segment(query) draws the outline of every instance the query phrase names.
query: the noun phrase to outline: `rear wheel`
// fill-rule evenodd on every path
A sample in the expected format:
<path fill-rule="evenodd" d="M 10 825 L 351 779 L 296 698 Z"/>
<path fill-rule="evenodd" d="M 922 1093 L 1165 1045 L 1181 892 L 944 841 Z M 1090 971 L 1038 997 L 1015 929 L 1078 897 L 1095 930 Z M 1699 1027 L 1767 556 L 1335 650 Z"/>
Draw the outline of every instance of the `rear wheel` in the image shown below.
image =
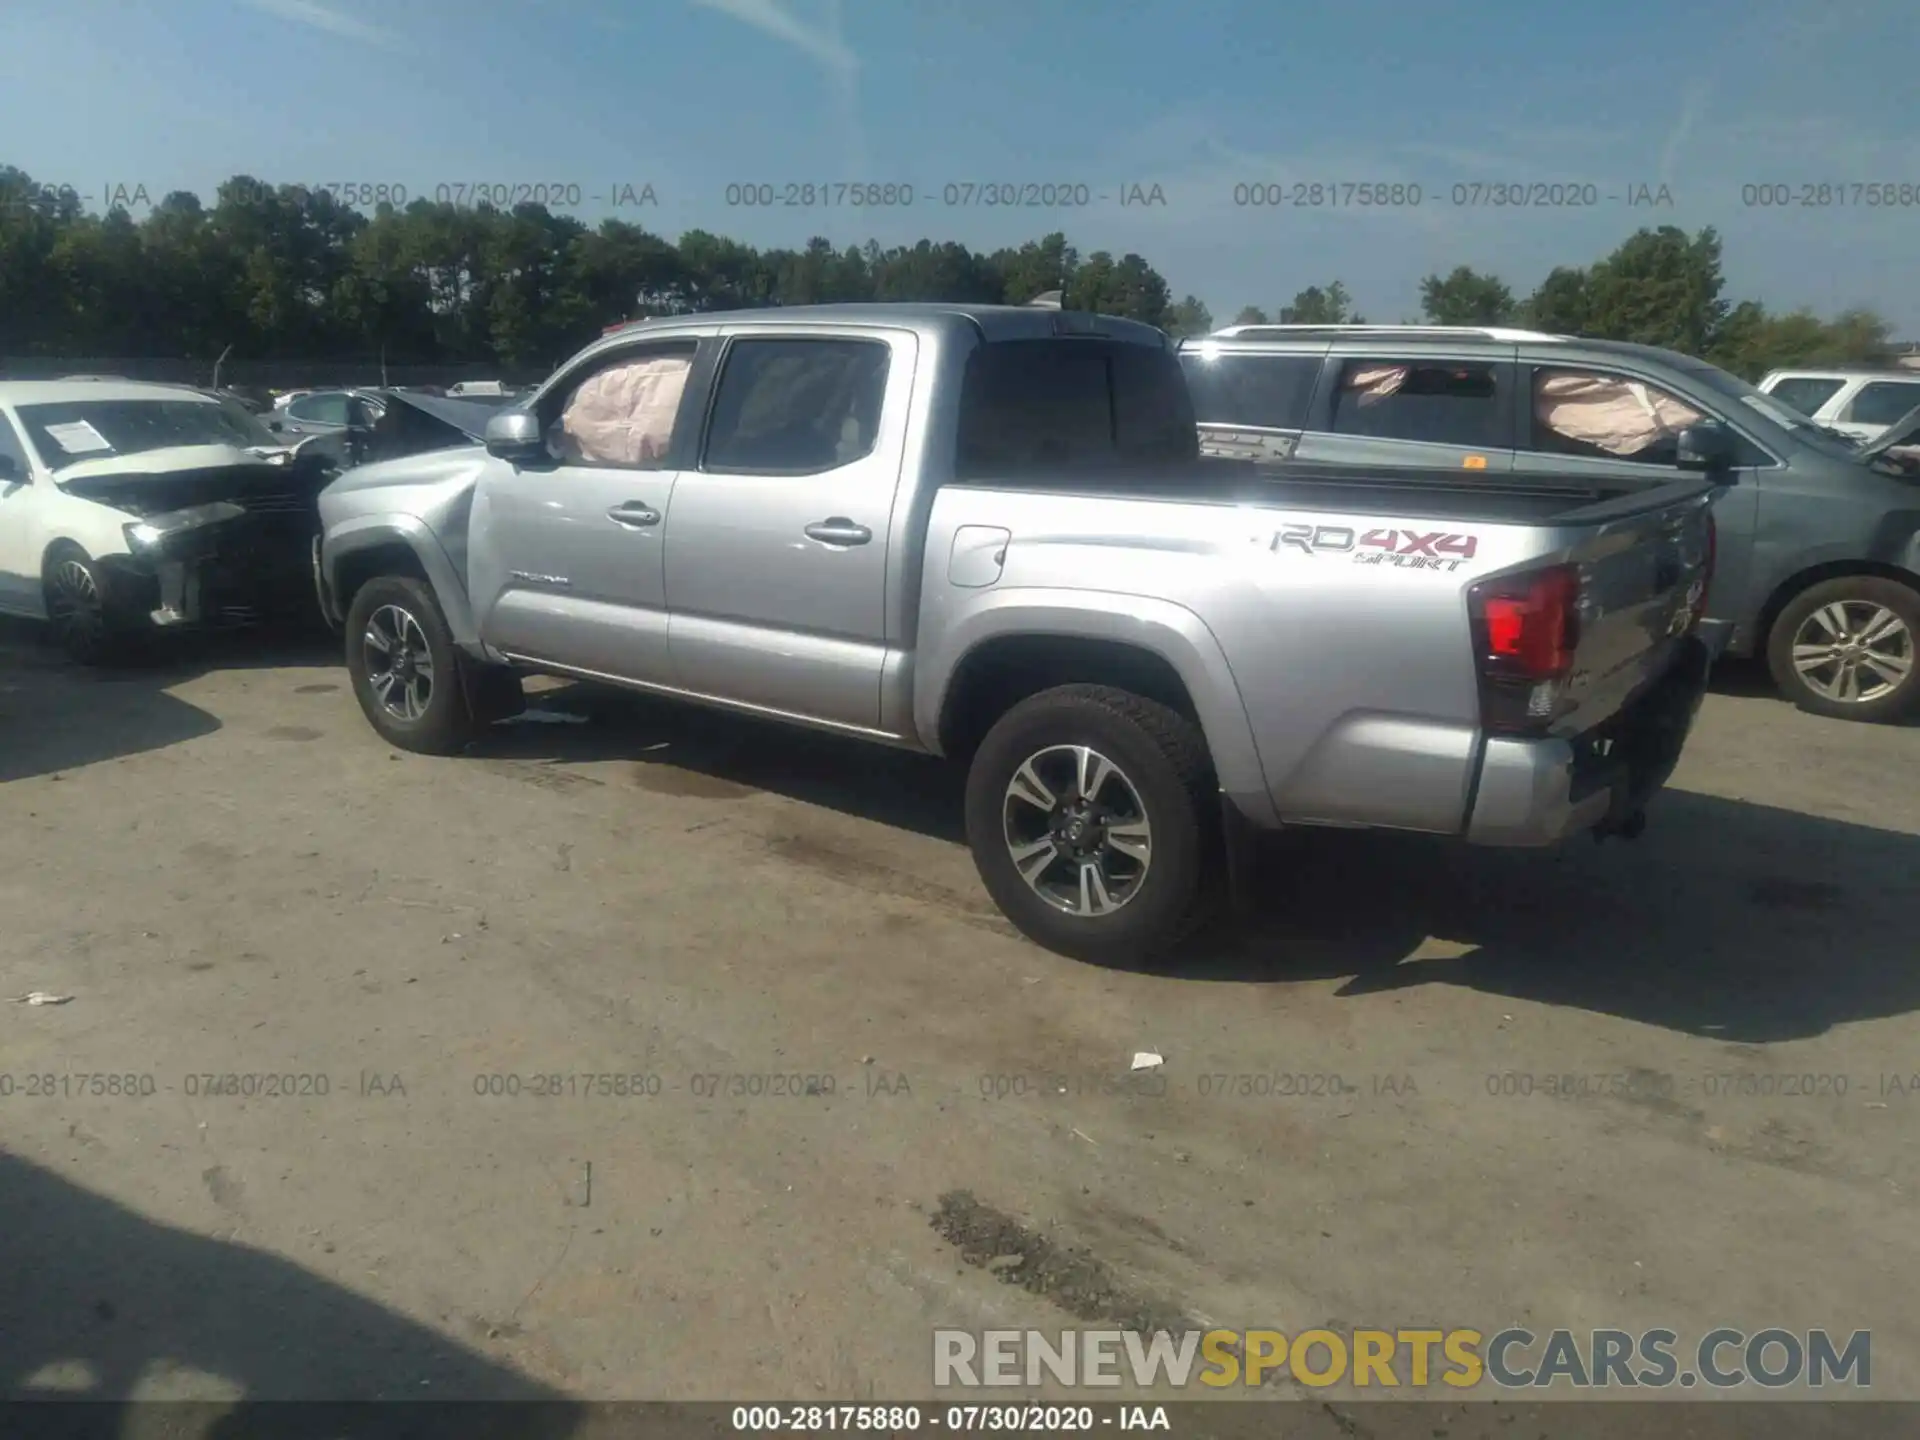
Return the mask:
<path fill-rule="evenodd" d="M 1209 758 L 1198 726 L 1166 706 L 1119 689 L 1074 684 L 1042 692 L 1017 704 L 990 730 L 973 759 L 967 783 L 966 822 L 970 847 L 983 882 L 1003 913 L 1031 940 L 1059 953 L 1101 963 L 1126 964 L 1148 959 L 1186 936 L 1206 918 L 1219 891 L 1213 841 L 1214 786 Z"/>
<path fill-rule="evenodd" d="M 427 583 L 408 577 L 388 576 L 369 581 L 354 595 L 345 626 L 346 662 L 355 696 L 370 723 L 390 744 L 419 754 L 457 754 L 478 731 L 460 683 L 458 652 L 436 598 Z"/>
<path fill-rule="evenodd" d="M 1768 665 L 1777 684 L 1801 709 L 1824 716 L 1869 722 L 1900 720 L 1920 709 L 1920 667 L 1915 666 L 1916 637 L 1920 637 L 1920 593 L 1900 582 L 1875 576 L 1848 576 L 1813 585 L 1789 602 L 1774 622 L 1768 641 Z"/>

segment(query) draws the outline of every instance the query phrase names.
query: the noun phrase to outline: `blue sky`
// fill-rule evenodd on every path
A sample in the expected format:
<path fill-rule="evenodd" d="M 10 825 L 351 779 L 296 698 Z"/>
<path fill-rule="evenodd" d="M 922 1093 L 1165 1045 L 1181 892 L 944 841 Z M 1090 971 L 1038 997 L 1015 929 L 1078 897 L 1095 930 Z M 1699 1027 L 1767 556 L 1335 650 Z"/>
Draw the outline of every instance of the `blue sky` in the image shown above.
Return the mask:
<path fill-rule="evenodd" d="M 1603 5 L 1372 0 L 1309 7 L 1280 0 L 278 0 L 6 0 L 0 7 L 0 161 L 97 197 L 107 185 L 201 191 L 241 171 L 269 181 L 386 183 L 431 196 L 442 186 L 497 182 L 578 186 L 585 221 L 611 212 L 590 197 L 651 184 L 656 202 L 619 213 L 669 237 L 699 226 L 760 245 L 953 238 L 985 249 L 1063 229 L 1082 250 L 1137 251 L 1224 322 L 1244 303 L 1275 306 L 1306 285 L 1342 279 L 1370 319 L 1412 318 L 1422 275 L 1466 262 L 1526 291 L 1555 263 L 1594 260 L 1640 224 L 1716 225 L 1725 239 L 1730 295 L 1828 312 L 1863 303 L 1890 317 L 1900 338 L 1920 338 L 1920 203 L 1769 208 L 1743 203 L 1743 185 L 1866 184 L 1920 185 L 1920 105 L 1912 99 L 1920 0 L 1613 0 Z M 809 182 L 912 185 L 912 207 L 765 209 L 727 204 L 728 184 Z M 1236 184 L 1418 184 L 1419 206 L 1262 210 L 1235 203 Z M 1592 185 L 1602 203 L 1582 210 L 1456 207 L 1454 188 L 1505 182 Z M 1046 182 L 1088 189 L 1088 207 L 995 209 L 943 204 L 947 185 Z M 1665 184 L 1672 204 L 1629 207 L 1631 187 Z M 1164 203 L 1122 207 L 1118 196 L 1134 184 Z"/>

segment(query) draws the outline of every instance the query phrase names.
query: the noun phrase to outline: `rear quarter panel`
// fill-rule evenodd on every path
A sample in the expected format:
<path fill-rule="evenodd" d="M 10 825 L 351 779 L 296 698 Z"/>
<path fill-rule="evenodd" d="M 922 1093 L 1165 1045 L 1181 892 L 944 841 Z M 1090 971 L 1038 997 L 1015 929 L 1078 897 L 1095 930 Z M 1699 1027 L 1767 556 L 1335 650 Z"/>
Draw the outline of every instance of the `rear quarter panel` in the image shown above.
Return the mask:
<path fill-rule="evenodd" d="M 1224 790 L 1253 818 L 1375 825 L 1453 832 L 1462 826 L 1479 746 L 1477 682 L 1465 596 L 1472 580 L 1539 557 L 1549 537 L 1532 527 L 1423 522 L 1417 515 L 1308 511 L 1266 506 L 948 487 L 939 491 L 931 517 L 922 592 L 922 640 L 915 682 L 915 721 L 922 735 L 935 735 L 947 680 L 968 650 L 997 633 L 1057 632 L 1133 641 L 1161 654 L 1182 674 L 1200 712 Z M 969 525 L 1010 531 L 999 579 L 987 585 L 953 584 L 948 562 Z M 1434 535 L 1459 535 L 1454 555 L 1430 556 Z M 1393 542 L 1359 547 L 1369 531 L 1396 531 Z"/>

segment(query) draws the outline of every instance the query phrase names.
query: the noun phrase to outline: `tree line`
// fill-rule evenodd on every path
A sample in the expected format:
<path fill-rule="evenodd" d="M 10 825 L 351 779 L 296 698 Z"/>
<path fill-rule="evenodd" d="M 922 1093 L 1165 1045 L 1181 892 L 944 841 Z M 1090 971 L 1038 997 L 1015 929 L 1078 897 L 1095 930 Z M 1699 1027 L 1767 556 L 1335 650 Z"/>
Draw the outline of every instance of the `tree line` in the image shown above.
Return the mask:
<path fill-rule="evenodd" d="M 1752 381 L 1771 369 L 1807 365 L 1883 365 L 1891 362 L 1894 348 L 1889 323 L 1868 309 L 1853 309 L 1826 320 L 1805 309 L 1777 313 L 1756 300 L 1730 301 L 1725 295 L 1721 239 L 1710 226 L 1691 236 L 1676 226 L 1639 229 L 1608 255 L 1587 267 L 1555 267 L 1534 291 L 1520 298 L 1499 278 L 1460 265 L 1446 275 L 1430 274 L 1421 283 L 1422 320 L 1431 325 L 1517 325 L 1543 331 L 1656 345 L 1701 357 Z M 1234 323 L 1364 323 L 1343 285 L 1337 280 L 1326 286 L 1309 286 L 1271 314 L 1253 305 L 1241 310 Z"/>
<path fill-rule="evenodd" d="M 326 361 L 378 356 L 397 365 L 494 363 L 521 369 L 551 365 L 620 319 L 779 304 L 901 300 L 1020 303 L 1059 289 L 1067 306 L 1135 318 L 1179 334 L 1205 334 L 1215 321 L 1196 297 L 1175 298 L 1164 277 L 1139 254 L 1081 253 L 1062 232 L 988 253 L 952 241 L 839 247 L 820 237 L 800 249 L 760 249 L 699 229 L 671 242 L 629 222 L 609 218 L 592 227 L 534 204 L 466 207 L 420 199 L 363 211 L 324 191 L 235 177 L 220 186 L 210 207 L 191 191 L 169 192 L 136 220 L 124 204 L 91 214 L 70 187 L 40 183 L 20 169 L 0 165 L 0 356 L 178 358 Z M 1829 319 L 1724 299 L 1719 237 L 1666 227 L 1638 232 L 1593 266 L 1556 269 L 1524 300 L 1496 278 L 1464 267 L 1422 282 L 1423 319 L 1438 324 L 1526 323 L 1538 328 L 1670 345 L 1751 375 L 1777 364 L 1884 360 L 1889 326 L 1864 310 Z M 1307 287 L 1273 314 L 1281 324 L 1359 321 L 1343 283 Z M 1249 306 L 1240 323 L 1266 322 L 1267 313 Z"/>

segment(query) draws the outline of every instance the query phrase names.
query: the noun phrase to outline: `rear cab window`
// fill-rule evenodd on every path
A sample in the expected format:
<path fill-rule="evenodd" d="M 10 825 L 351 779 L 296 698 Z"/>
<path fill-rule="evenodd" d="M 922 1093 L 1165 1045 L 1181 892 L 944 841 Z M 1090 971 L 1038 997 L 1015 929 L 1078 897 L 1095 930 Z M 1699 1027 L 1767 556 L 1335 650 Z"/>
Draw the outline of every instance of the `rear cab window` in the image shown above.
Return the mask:
<path fill-rule="evenodd" d="M 968 358 L 960 400 L 954 474 L 960 479 L 1016 478 L 1050 472 L 1176 463 L 1198 457 L 1198 440 L 1194 412 L 1179 360 L 1168 350 L 1104 339 L 1075 337 L 991 342 L 977 347 Z"/>

